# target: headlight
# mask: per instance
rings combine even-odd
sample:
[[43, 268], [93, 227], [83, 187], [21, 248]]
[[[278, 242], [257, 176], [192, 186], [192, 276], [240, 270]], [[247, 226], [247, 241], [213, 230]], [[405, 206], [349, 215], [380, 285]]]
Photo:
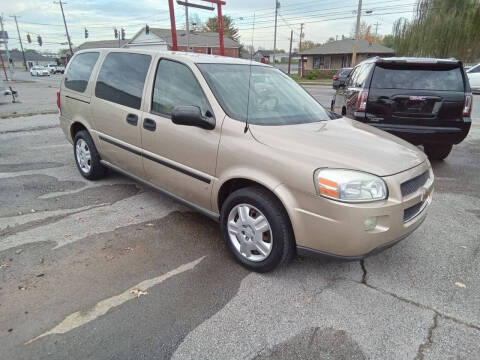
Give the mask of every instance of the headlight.
[[314, 177], [315, 185], [318, 195], [335, 200], [346, 202], [368, 202], [372, 201], [383, 200], [387, 198], [388, 194], [386, 183], [380, 177], [367, 173], [353, 170], [341, 169], [335, 169], [323, 168], [316, 171]]

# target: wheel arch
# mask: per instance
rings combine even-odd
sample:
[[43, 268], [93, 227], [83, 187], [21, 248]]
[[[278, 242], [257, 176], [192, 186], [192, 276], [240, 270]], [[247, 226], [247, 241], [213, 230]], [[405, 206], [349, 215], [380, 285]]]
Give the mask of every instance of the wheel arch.
[[81, 122], [79, 121], [75, 121], [71, 124], [70, 129], [70, 134], [73, 141], [74, 139], [76, 134], [80, 131], [84, 130], [90, 133], [87, 126]]
[[[246, 177], [233, 177], [228, 179], [221, 184], [217, 193], [216, 204], [220, 213], [223, 204], [229, 195], [235, 191], [243, 188], [252, 187], [258, 187], [263, 189], [269, 193], [278, 200], [281, 205], [286, 213], [292, 228], [292, 233], [295, 233], [292, 222], [291, 213], [287, 208], [285, 199], [277, 192], [275, 190], [277, 186], [272, 188], [266, 184], [260, 182]], [[295, 236], [294, 238], [294, 243], [296, 244]]]

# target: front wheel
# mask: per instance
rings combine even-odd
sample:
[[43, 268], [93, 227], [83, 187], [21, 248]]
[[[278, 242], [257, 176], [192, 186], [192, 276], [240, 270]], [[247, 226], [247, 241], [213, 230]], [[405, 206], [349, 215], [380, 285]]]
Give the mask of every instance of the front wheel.
[[259, 187], [249, 187], [240, 189], [229, 195], [222, 206], [220, 219], [222, 236], [226, 242], [228, 248], [236, 260], [246, 268], [259, 272], [267, 272], [272, 270], [282, 263], [286, 263], [294, 254], [294, 237], [289, 218], [281, 202], [272, 194], [268, 191]]
[[77, 167], [82, 176], [90, 180], [96, 180], [104, 177], [107, 171], [106, 167], [100, 163], [100, 157], [91, 137], [87, 131], [83, 130], [75, 134], [74, 143], [74, 154]]
[[426, 154], [430, 160], [439, 161], [443, 160], [448, 157], [452, 149], [453, 145], [449, 144], [426, 144], [425, 143], [424, 148]]

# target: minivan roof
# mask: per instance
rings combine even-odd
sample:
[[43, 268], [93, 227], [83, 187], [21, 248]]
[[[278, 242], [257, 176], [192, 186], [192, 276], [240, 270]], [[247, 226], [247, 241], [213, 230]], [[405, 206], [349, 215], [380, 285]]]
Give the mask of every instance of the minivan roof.
[[461, 61], [454, 58], [443, 59], [439, 58], [415, 57], [380, 57], [376, 56], [365, 60], [361, 63], [394, 63], [403, 64], [407, 63], [414, 64], [451, 64], [449, 65], [461, 64]]
[[272, 67], [269, 65], [258, 62], [244, 59], [215, 55], [177, 51], [155, 50], [143, 50], [128, 48], [98, 48], [96, 49], [86, 49], [75, 53], [77, 54], [97, 51], [104, 52], [113, 52], [134, 53], [155, 55], [160, 54], [164, 55], [169, 58], [181, 60], [185, 62], [196, 63], [208, 63], [231, 64], [236, 64], [262, 66]]

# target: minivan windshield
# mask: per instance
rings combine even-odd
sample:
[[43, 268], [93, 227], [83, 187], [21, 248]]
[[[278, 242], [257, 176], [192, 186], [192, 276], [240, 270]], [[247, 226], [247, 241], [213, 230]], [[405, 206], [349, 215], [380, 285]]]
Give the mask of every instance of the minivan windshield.
[[326, 110], [298, 84], [288, 76], [276, 69], [265, 66], [237, 64], [197, 64], [206, 80], [220, 104], [229, 117], [242, 121], [246, 121], [248, 116], [248, 123], [259, 125], [285, 125], [318, 122], [331, 119]]

